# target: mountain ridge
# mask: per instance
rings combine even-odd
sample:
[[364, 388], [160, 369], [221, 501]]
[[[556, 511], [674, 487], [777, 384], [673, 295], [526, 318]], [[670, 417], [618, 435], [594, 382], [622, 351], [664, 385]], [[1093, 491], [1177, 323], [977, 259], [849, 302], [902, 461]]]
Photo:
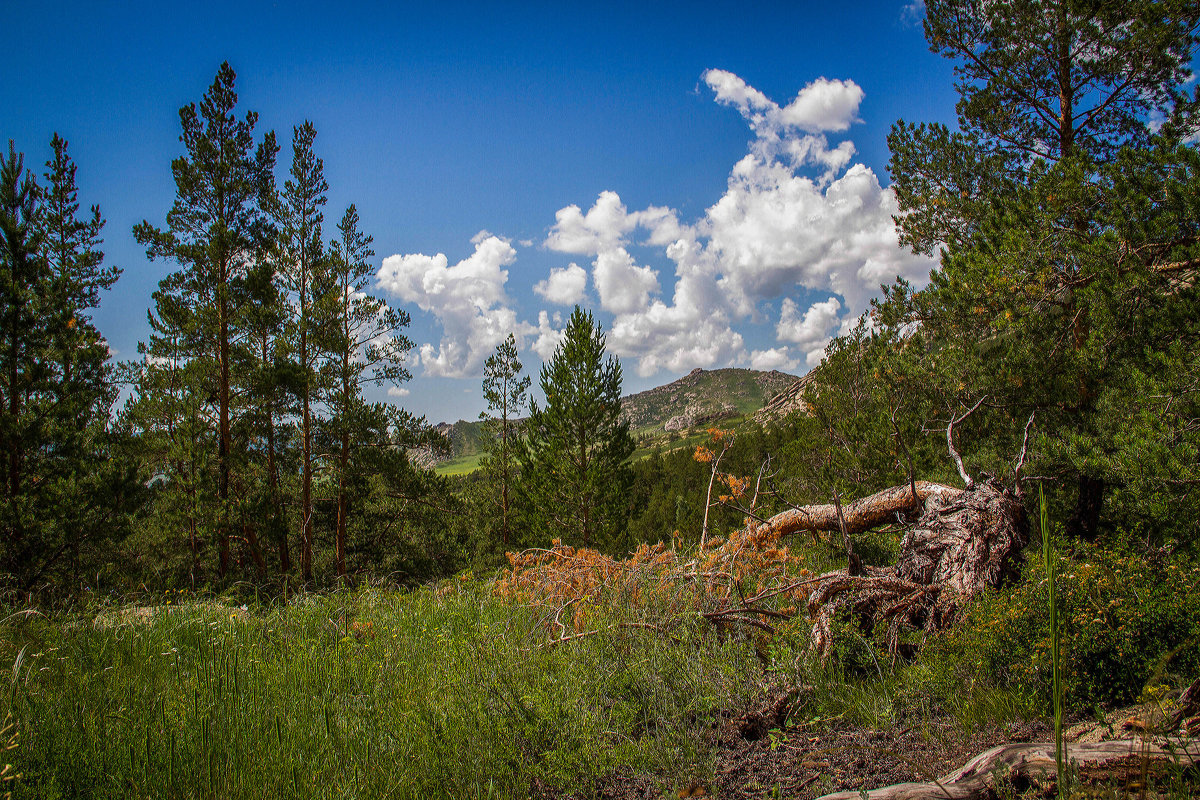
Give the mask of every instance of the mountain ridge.
[[[764, 371], [730, 367], [711, 370], [697, 368], [672, 382], [621, 397], [622, 418], [628, 420], [634, 437], [643, 440], [663, 435], [676, 434], [732, 417], [754, 415], [771, 405], [776, 398], [803, 378], [776, 370]], [[431, 452], [418, 457], [424, 465], [431, 466], [453, 461], [469, 468], [483, 450], [481, 421], [438, 422], [434, 427], [451, 441], [449, 458], [435, 459]]]

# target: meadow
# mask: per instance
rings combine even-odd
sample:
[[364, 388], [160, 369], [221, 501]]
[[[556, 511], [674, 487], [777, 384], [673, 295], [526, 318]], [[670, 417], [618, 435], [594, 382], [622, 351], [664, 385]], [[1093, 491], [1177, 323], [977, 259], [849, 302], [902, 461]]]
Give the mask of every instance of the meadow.
[[[2, 755], [13, 798], [454, 798], [597, 797], [627, 778], [665, 797], [691, 785], [712, 787], [729, 763], [760, 751], [722, 749], [722, 736], [785, 696], [789, 711], [764, 721], [758, 749], [786, 770], [787, 747], [838, 734], [897, 739], [875, 755], [921, 766], [924, 753], [980, 742], [980, 731], [1041, 732], [1053, 714], [1042, 563], [1030, 552], [1025, 579], [969, 608], [962, 624], [929, 642], [915, 661], [890, 661], [879, 645], [847, 623], [827, 661], [812, 657], [804, 614], [777, 626], [774, 636], [711, 624], [668, 597], [597, 589], [578, 635], [561, 612], [502, 590], [503, 583], [466, 574], [414, 589], [366, 585], [351, 590], [277, 598], [171, 592], [114, 602], [88, 601], [62, 610], [9, 609], [0, 627], [0, 659], [11, 667], [3, 705], [15, 746]], [[1119, 705], [1166, 696], [1200, 669], [1196, 608], [1200, 606], [1200, 567], [1181, 557], [1159, 562], [1097, 550], [1064, 556], [1060, 581], [1064, 691], [1072, 721]], [[1161, 797], [1190, 797], [1197, 776], [1172, 775]], [[751, 778], [732, 797], [791, 796]], [[822, 775], [803, 797], [839, 787], [834, 777]]]
[[325, 798], [521, 797], [535, 785], [582, 786], [616, 769], [683, 775], [703, 768], [704, 739], [717, 712], [749, 702], [758, 672], [752, 652], [733, 640], [717, 645], [698, 626], [679, 630], [673, 640], [641, 635], [590, 637], [563, 647], [542, 647], [537, 615], [490, 596], [484, 583], [465, 581], [412, 592], [370, 589], [293, 599], [288, 605], [240, 605], [164, 597], [156, 607], [115, 608], [50, 618], [30, 612], [5, 623], [4, 657], [13, 663], [5, 711], [21, 722], [20, 744], [11, 757], [24, 777], [13, 783], [14, 797]]

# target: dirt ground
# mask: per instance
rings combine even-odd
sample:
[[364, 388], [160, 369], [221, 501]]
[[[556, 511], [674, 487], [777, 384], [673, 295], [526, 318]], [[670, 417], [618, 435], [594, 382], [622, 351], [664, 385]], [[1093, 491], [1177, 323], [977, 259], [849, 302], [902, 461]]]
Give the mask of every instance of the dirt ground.
[[[533, 795], [541, 800], [657, 800], [661, 798], [713, 797], [722, 800], [748, 800], [762, 798], [809, 800], [832, 792], [868, 790], [905, 782], [930, 782], [953, 772], [984, 751], [1002, 744], [1053, 741], [1053, 725], [1047, 720], [991, 725], [967, 732], [952, 720], [923, 718], [880, 730], [844, 724], [840, 719], [814, 719], [793, 711], [789, 701], [796, 694], [779, 694], [746, 713], [725, 718], [714, 730], [716, 752], [713, 777], [702, 782], [674, 782], [660, 775], [609, 775], [585, 792], [566, 793], [535, 785]], [[1079, 720], [1064, 732], [1065, 741], [1088, 742], [1126, 738], [1153, 731], [1174, 730], [1156, 704], [1112, 710], [1102, 720]], [[1077, 778], [1085, 784], [1142, 790], [1148, 780], [1162, 786], [1168, 765], [1135, 757], [1078, 769]], [[1187, 720], [1177, 734], [1192, 738], [1200, 733], [1200, 716]], [[1055, 796], [1053, 781], [1030, 788], [1036, 796]], [[1200, 790], [1200, 773], [1192, 766], [1186, 779]]]
[[774, 797], [807, 800], [840, 790], [871, 789], [907, 781], [929, 781], [953, 771], [977, 754], [999, 744], [1043, 740], [1054, 733], [1044, 722], [1011, 724], [966, 733], [949, 720], [878, 730], [847, 726], [836, 720], [799, 721], [786, 719], [779, 725], [782, 709], [766, 705], [761, 711], [726, 721], [719, 730], [714, 779], [709, 783], [694, 782], [665, 788], [662, 776], [614, 775], [605, 778], [589, 793], [565, 794], [543, 791], [543, 799], [570, 800], [591, 796], [612, 800], [655, 800], [659, 798], [714, 797], [724, 800], [745, 800]]

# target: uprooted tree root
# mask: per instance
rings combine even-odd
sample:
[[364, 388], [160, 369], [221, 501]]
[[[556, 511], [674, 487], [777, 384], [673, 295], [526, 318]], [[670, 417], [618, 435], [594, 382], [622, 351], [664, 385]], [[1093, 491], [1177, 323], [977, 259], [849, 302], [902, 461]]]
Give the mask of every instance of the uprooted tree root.
[[[550, 646], [596, 633], [590, 625], [595, 601], [604, 593], [621, 594], [634, 608], [655, 608], [663, 618], [618, 626], [666, 632], [688, 615], [725, 627], [747, 626], [772, 634], [778, 621], [792, 619], [801, 604], [813, 620], [811, 638], [818, 652], [828, 652], [834, 619], [845, 612], [863, 623], [886, 625], [886, 645], [895, 654], [905, 629], [933, 631], [949, 624], [959, 608], [985, 587], [996, 587], [1015, 573], [1017, 555], [1027, 540], [1028, 523], [1019, 497], [988, 480], [963, 490], [924, 481], [887, 489], [842, 507], [819, 505], [791, 509], [760, 523], [751, 522], [725, 539], [713, 538], [692, 555], [661, 544], [640, 546], [628, 559], [615, 559], [590, 549], [577, 549], [556, 541], [552, 547], [509, 554], [511, 570], [496, 586], [499, 593], [543, 609]], [[855, 534], [892, 521], [915, 518], [916, 522], [904, 536], [897, 564], [884, 568], [865, 567], [858, 575], [847, 569], [813, 576], [782, 541], [789, 535], [840, 530]]]
[[[904, 536], [896, 565], [884, 568], [865, 567], [862, 574], [853, 574], [850, 568], [827, 573], [816, 579], [806, 607], [813, 619], [812, 640], [818, 652], [825, 652], [830, 644], [834, 620], [843, 612], [871, 625], [886, 625], [885, 643], [893, 655], [899, 650], [903, 630], [937, 631], [951, 624], [958, 610], [986, 587], [996, 587], [1016, 576], [1018, 555], [1028, 540], [1028, 523], [1020, 498], [989, 481], [961, 490], [927, 483], [921, 517]], [[847, 509], [846, 524], [863, 524], [853, 505]], [[878, 502], [864, 505], [872, 520], [878, 518]], [[912, 511], [913, 488], [903, 487]], [[889, 489], [879, 495], [894, 495], [898, 489]]]

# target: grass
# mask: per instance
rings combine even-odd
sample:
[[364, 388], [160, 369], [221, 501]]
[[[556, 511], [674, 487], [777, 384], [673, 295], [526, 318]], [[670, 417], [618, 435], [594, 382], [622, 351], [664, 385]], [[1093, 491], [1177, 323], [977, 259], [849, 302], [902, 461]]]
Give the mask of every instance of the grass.
[[638, 632], [592, 637], [551, 649], [537, 647], [541, 621], [519, 608], [493, 599], [483, 584], [472, 583], [406, 593], [370, 590], [302, 599], [290, 606], [245, 610], [197, 603], [159, 609], [135, 622], [125, 613], [55, 618], [20, 617], [2, 630], [4, 658], [13, 665], [3, 713], [11, 713], [22, 731], [20, 747], [9, 756], [21, 776], [13, 797], [332, 798], [525, 797], [537, 783], [585, 792], [600, 777], [621, 770], [701, 778], [709, 768], [709, 733], [719, 711], [748, 702], [757, 680], [752, 649], [734, 640], [715, 642], [701, 627], [679, 631], [675, 640]]
[[439, 475], [447, 476], [468, 474], [478, 469], [482, 459], [486, 454], [482, 452], [475, 452], [468, 455], [460, 456], [435, 465], [434, 470]]

